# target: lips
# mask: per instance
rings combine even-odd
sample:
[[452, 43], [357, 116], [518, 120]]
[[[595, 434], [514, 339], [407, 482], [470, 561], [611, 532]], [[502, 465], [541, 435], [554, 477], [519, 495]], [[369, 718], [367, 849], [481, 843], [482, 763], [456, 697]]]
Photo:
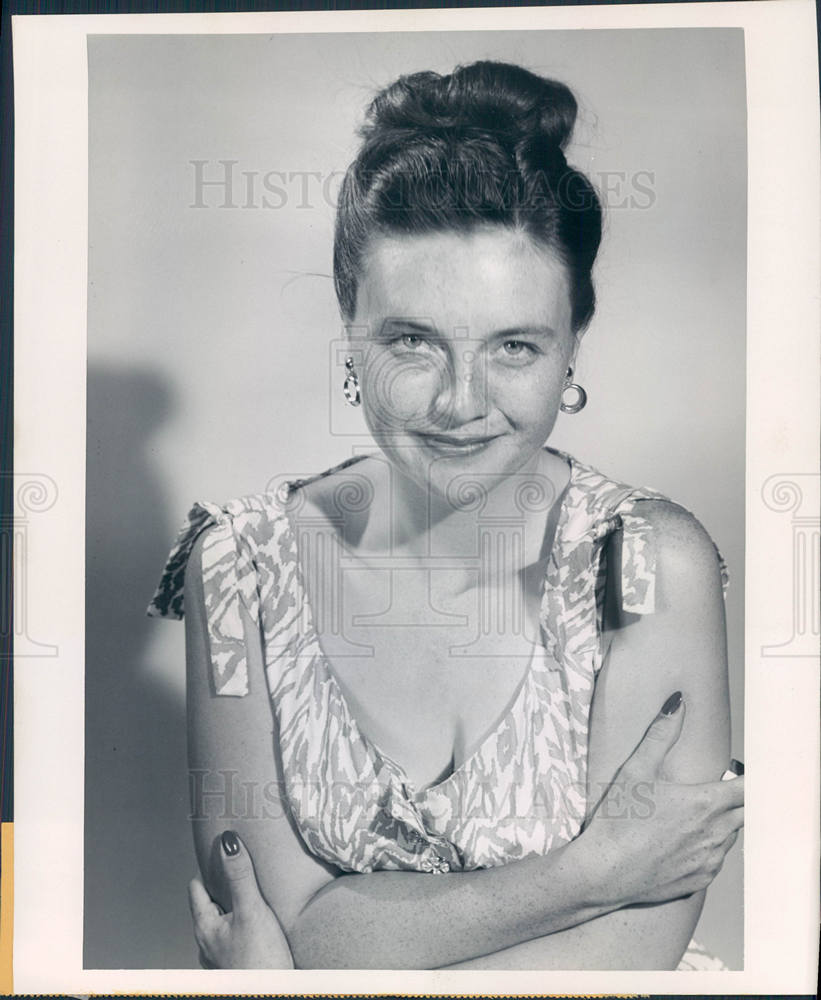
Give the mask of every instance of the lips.
[[418, 434], [417, 436], [429, 447], [439, 452], [451, 454], [471, 454], [482, 450], [500, 435], [484, 436], [457, 436], [433, 434]]

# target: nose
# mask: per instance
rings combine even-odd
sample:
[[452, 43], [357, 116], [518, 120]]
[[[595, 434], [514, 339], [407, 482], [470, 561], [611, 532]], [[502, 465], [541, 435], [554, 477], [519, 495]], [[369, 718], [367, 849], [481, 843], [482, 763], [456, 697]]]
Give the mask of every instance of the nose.
[[476, 350], [467, 347], [454, 351], [449, 365], [443, 375], [443, 385], [436, 402], [436, 416], [444, 429], [450, 429], [484, 419], [488, 413], [488, 399], [487, 382], [479, 354]]

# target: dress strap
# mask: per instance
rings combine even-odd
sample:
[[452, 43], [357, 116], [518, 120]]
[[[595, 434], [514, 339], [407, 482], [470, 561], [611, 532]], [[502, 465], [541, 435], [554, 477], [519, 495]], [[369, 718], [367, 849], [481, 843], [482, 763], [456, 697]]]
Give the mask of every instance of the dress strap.
[[202, 547], [202, 576], [213, 684], [216, 695], [243, 696], [248, 693], [247, 655], [244, 626], [241, 609], [245, 608], [252, 622], [259, 623], [259, 601], [255, 554], [255, 532], [249, 529], [259, 522], [264, 513], [258, 496], [232, 501], [223, 506], [206, 501], [197, 501], [191, 507], [168, 557], [158, 586], [146, 612], [149, 617], [184, 618], [184, 582], [185, 568], [196, 540], [205, 529], [210, 529]]
[[[591, 670], [594, 676], [602, 665], [602, 636], [607, 563], [604, 557], [610, 538], [618, 532], [620, 542], [619, 597], [623, 611], [638, 615], [652, 615], [657, 607], [657, 565], [653, 523], [642, 511], [647, 500], [675, 503], [659, 491], [648, 488], [634, 488], [607, 478], [596, 470], [574, 460], [571, 487], [559, 525], [543, 594], [541, 619], [548, 651], [570, 679], [569, 683], [582, 687]], [[726, 563], [713, 541], [721, 572], [722, 591], [726, 594], [728, 575]]]
[[621, 514], [622, 537], [621, 594], [623, 611], [641, 615], [654, 613], [656, 604], [656, 557], [652, 537], [653, 528], [649, 521], [639, 512], [641, 505], [637, 504], [634, 508]]
[[620, 592], [622, 609], [633, 614], [645, 615], [655, 613], [656, 550], [652, 544], [652, 524], [644, 517], [630, 508], [622, 512], [612, 513], [594, 527], [594, 556], [598, 573], [598, 556], [608, 538], [617, 531], [621, 531], [621, 551]]

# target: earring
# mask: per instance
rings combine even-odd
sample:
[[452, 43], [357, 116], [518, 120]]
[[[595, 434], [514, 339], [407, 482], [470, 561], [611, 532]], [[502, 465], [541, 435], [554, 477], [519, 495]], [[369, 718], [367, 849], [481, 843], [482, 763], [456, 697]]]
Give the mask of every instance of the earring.
[[[572, 381], [573, 373], [572, 366], [568, 368], [563, 387], [560, 409], [563, 413], [574, 414], [583, 409], [587, 402], [587, 394], [582, 386]], [[571, 395], [569, 402], [565, 400], [565, 393], [570, 391]]]
[[343, 385], [343, 391], [347, 401], [352, 406], [358, 406], [361, 402], [361, 396], [358, 378], [354, 368], [354, 361], [352, 356], [348, 356], [345, 360], [346, 376]]

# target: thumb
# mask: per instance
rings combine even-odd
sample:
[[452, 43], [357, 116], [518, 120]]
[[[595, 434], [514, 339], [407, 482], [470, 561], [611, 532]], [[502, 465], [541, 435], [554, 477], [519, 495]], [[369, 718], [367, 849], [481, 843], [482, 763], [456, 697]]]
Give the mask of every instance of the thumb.
[[677, 691], [666, 700], [659, 713], [648, 728], [645, 734], [628, 761], [630, 770], [642, 776], [654, 777], [660, 768], [666, 755], [678, 739], [682, 729], [684, 714], [684, 704], [681, 692]]
[[230, 894], [232, 911], [239, 919], [252, 911], [259, 902], [261, 897], [251, 857], [247, 849], [234, 831], [228, 830], [221, 835], [221, 849], [220, 853], [225, 881]]

